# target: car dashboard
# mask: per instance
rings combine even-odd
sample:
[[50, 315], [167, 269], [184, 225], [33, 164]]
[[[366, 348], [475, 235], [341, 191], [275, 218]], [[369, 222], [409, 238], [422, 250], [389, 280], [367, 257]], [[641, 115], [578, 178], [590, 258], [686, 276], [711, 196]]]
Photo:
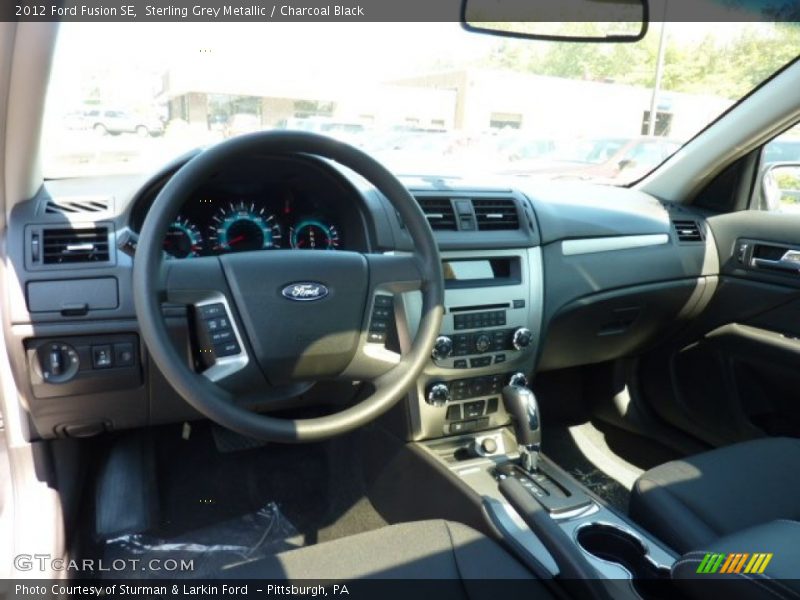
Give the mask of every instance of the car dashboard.
[[[434, 439], [508, 424], [498, 392], [512, 377], [619, 358], [639, 352], [687, 319], [703, 310], [713, 293], [719, 262], [715, 242], [701, 212], [663, 204], [651, 196], [629, 189], [579, 183], [403, 176], [402, 181], [429, 221], [440, 249], [445, 277], [444, 313], [440, 338], [419, 380], [402, 404], [411, 439]], [[24, 349], [13, 354], [15, 375], [31, 416], [30, 438], [74, 437], [197, 418], [198, 414], [170, 387], [140, 339], [133, 300], [132, 277], [138, 234], [161, 189], [191, 155], [166, 166], [146, 180], [49, 181], [37, 196], [14, 207], [10, 221], [8, 247], [17, 282], [9, 288], [9, 340]], [[344, 167], [316, 156], [254, 156], [209, 175], [177, 212], [164, 242], [165, 261], [191, 261], [234, 252], [317, 252], [408, 253], [414, 245], [396, 210], [378, 190]], [[369, 348], [403, 353], [412, 343], [421, 314], [419, 292], [397, 293], [384, 331], [370, 333]], [[208, 368], [214, 357], [198, 357], [193, 314], [185, 305], [163, 304], [163, 314], [174, 341], [197, 371]], [[253, 361], [220, 383], [231, 392], [269, 383]], [[304, 398], [329, 398], [342, 391], [333, 382], [299, 382]], [[681, 238], [688, 223], [697, 230], [695, 238]]]

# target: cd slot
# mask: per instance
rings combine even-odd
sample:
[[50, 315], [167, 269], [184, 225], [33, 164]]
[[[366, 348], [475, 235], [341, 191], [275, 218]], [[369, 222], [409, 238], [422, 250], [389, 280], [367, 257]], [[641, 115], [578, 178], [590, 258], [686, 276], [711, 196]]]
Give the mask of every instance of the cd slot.
[[497, 303], [499, 304], [479, 305], [470, 306], [450, 307], [450, 313], [469, 312], [467, 311], [488, 310], [503, 309], [511, 307], [510, 303]]

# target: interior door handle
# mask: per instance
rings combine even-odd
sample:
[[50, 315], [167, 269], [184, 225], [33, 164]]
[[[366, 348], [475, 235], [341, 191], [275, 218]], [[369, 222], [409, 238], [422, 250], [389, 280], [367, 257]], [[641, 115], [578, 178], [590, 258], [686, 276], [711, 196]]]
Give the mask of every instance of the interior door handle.
[[778, 260], [772, 260], [754, 257], [752, 260], [752, 265], [756, 267], [778, 269], [790, 271], [800, 271], [800, 250], [793, 250], [791, 249], [786, 251], [782, 257]]

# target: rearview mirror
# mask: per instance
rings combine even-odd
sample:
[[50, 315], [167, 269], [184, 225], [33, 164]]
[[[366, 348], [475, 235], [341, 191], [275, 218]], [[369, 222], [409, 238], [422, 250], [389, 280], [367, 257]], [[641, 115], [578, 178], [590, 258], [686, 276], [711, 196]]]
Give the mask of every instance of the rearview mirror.
[[800, 212], [800, 163], [785, 162], [787, 163], [774, 163], [769, 165], [762, 170], [761, 183], [763, 208], [770, 211], [787, 212]]
[[462, 0], [461, 11], [462, 26], [469, 31], [516, 38], [553, 41], [590, 42], [637, 42], [647, 34], [649, 13], [648, 0], [560, 0], [556, 2], [546, 2], [531, 0]]

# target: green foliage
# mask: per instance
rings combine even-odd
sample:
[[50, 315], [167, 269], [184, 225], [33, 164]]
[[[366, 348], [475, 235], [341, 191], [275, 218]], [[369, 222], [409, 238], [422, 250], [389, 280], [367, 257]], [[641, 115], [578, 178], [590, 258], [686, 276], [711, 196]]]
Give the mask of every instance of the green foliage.
[[800, 170], [796, 169], [792, 170], [784, 169], [776, 169], [775, 178], [777, 185], [781, 190], [800, 190]]
[[[665, 63], [662, 84], [662, 90], [712, 95], [738, 99], [800, 53], [800, 28], [796, 23], [754, 24], [746, 25], [733, 37], [718, 36], [710, 23], [708, 34], [697, 39], [682, 39], [670, 34], [670, 29], [681, 25], [668, 23], [666, 31]], [[660, 24], [652, 24], [649, 33], [642, 42], [631, 44], [527, 43], [511, 40], [500, 41], [483, 66], [559, 77], [647, 86], [653, 86], [660, 35]], [[591, 34], [594, 23], [565, 23], [562, 31], [574, 34]]]

